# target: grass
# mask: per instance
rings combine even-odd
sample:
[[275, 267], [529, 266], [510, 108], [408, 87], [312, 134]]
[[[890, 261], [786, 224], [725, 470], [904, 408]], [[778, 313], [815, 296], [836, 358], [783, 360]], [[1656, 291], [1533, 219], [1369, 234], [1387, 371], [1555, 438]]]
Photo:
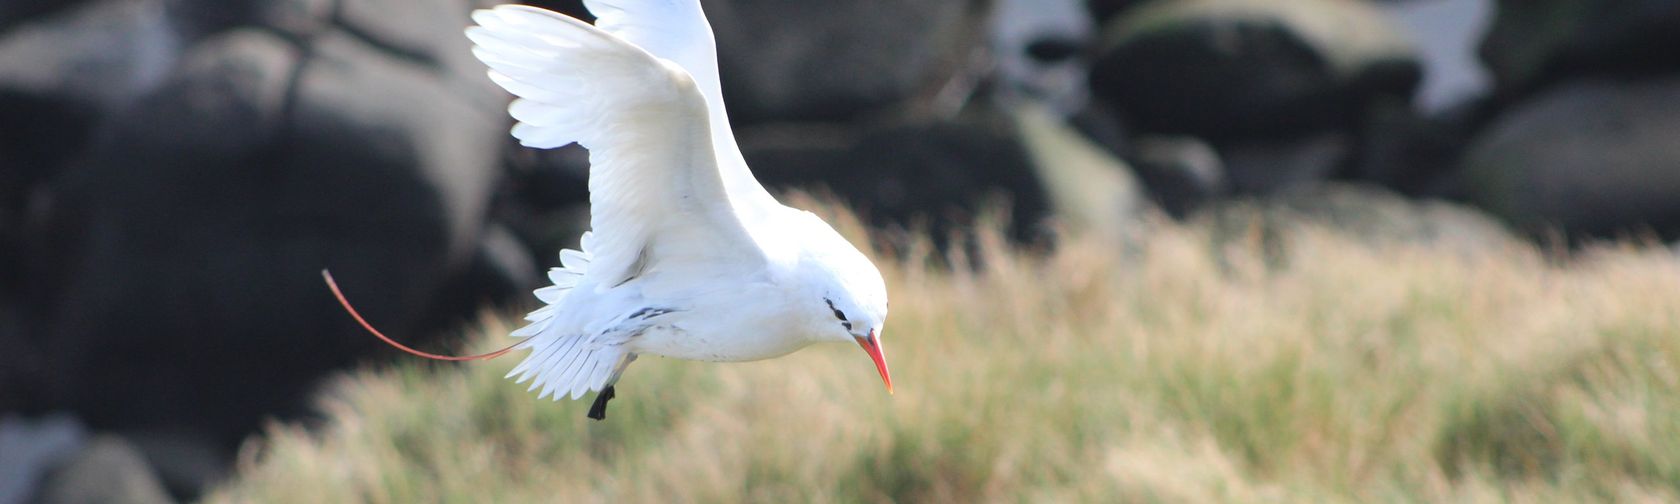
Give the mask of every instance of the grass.
[[[1311, 224], [1293, 226], [1279, 246], [1215, 235], [1214, 226], [1160, 224], [1130, 246], [1071, 237], [1051, 253], [1013, 250], [983, 231], [971, 256], [937, 257], [917, 242], [883, 264], [893, 300], [885, 341], [899, 394], [888, 397], [863, 353], [843, 345], [813, 347], [779, 360], [725, 365], [644, 358], [630, 369], [604, 423], [584, 419], [589, 402], [543, 402], [502, 377], [514, 360], [454, 366], [412, 362], [345, 375], [321, 398], [326, 423], [315, 430], [279, 425], [245, 449], [237, 477], [212, 493], [211, 502], [978, 502], [1439, 502], [1680, 501], [1680, 261], [1661, 247], [1605, 246], [1558, 260], [1517, 242], [1474, 250], [1366, 243]], [[474, 347], [498, 347], [512, 322], [487, 316]]]

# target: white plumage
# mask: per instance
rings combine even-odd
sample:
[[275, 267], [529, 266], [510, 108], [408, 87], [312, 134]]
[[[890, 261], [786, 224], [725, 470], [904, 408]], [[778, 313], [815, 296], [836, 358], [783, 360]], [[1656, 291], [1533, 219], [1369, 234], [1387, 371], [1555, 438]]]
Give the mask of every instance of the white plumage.
[[531, 324], [513, 333], [530, 352], [510, 375], [555, 398], [604, 391], [596, 406], [602, 409], [622, 371], [640, 353], [699, 360], [742, 361], [780, 356], [817, 341], [856, 341], [870, 353], [890, 391], [891, 383], [877, 340], [887, 312], [884, 282], [867, 258], [814, 215], [781, 205], [753, 179], [730, 132], [721, 94], [712, 34], [697, 0], [589, 0], [585, 5], [599, 17], [595, 25], [534, 7], [507, 5], [472, 13], [477, 26], [466, 29], [477, 57], [490, 67], [489, 78], [517, 97], [508, 110], [517, 123], [511, 132], [525, 146], [551, 149], [576, 142], [590, 151], [591, 232], [584, 234], [580, 251], [564, 250], [548, 278], [555, 284], [535, 291], [546, 305], [527, 316]]

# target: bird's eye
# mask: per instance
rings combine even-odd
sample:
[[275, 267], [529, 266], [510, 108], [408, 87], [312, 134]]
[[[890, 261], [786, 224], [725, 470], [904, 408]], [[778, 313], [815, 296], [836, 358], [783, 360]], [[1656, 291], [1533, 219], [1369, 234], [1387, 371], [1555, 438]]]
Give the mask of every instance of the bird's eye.
[[[825, 298], [825, 302], [832, 311], [836, 318], [844, 322], [848, 320], [843, 311], [837, 308], [831, 300]], [[850, 325], [848, 321], [845, 325], [850, 330]]]

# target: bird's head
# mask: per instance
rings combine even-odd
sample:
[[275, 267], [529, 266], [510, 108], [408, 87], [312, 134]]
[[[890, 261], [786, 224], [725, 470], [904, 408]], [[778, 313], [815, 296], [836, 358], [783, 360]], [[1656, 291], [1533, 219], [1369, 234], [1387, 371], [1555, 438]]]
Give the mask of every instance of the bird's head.
[[851, 244], [829, 229], [821, 239], [834, 241], [833, 246], [807, 248], [824, 252], [807, 258], [804, 270], [808, 274], [809, 299], [798, 300], [807, 310], [811, 336], [818, 340], [853, 342], [861, 346], [873, 361], [890, 394], [894, 390], [882, 343], [882, 333], [888, 310], [886, 287], [881, 274], [874, 264]]

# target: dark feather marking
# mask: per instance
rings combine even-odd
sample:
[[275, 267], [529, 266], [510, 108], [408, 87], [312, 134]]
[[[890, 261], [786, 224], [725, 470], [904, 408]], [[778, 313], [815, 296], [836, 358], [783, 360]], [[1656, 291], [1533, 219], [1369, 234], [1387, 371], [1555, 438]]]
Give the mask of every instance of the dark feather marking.
[[651, 307], [644, 307], [629, 315], [626, 319], [635, 319], [646, 320], [677, 311], [669, 308]]
[[842, 321], [849, 330], [851, 327], [847, 317], [842, 310], [838, 309], [830, 299], [824, 298], [824, 300], [832, 311], [836, 318]]

